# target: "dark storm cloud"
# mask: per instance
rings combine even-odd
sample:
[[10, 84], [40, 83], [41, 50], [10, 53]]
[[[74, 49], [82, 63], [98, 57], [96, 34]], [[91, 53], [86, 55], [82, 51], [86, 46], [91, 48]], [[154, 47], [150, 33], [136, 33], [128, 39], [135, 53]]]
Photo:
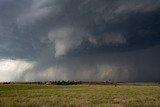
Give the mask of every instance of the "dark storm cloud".
[[[101, 80], [112, 79], [120, 81], [146, 81], [159, 80], [157, 76], [159, 69], [156, 58], [159, 58], [160, 32], [160, 1], [154, 0], [126, 0], [122, 1], [118, 0], [117, 1], [109, 0], [56, 0], [32, 0], [28, 1], [24, 0], [0, 0], [0, 56], [3, 58], [23, 59], [35, 62], [33, 67], [24, 71], [20, 74], [19, 78], [15, 77], [15, 80], [27, 81], [32, 80], [72, 79], [79, 80]], [[153, 78], [148, 77], [152, 72]], [[142, 76], [144, 72], [146, 75]], [[153, 72], [151, 69], [154, 67]], [[129, 75], [134, 75], [133, 77]]]

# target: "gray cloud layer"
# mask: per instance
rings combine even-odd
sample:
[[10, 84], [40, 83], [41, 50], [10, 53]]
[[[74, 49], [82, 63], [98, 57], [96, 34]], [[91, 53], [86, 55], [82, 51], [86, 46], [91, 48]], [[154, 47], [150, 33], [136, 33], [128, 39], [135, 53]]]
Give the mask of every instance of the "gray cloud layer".
[[[23, 62], [25, 65], [31, 63], [28, 69], [18, 68], [23, 70], [12, 80], [19, 81], [57, 80], [69, 79], [89, 81], [87, 80], [96, 81], [102, 81], [110, 79], [117, 81], [158, 81], [160, 80], [158, 76], [160, 74], [158, 65], [160, 52], [160, 31], [159, 33], [160, 25], [160, 1], [156, 0], [125, 0], [123, 1], [101, 0], [102, 1], [94, 0], [32, 0], [28, 1], [24, 0], [0, 0], [0, 53], [1, 59], [11, 59], [20, 61], [23, 59], [28, 62]], [[7, 62], [1, 61], [2, 65]], [[8, 73], [6, 76], [10, 77]], [[3, 65], [0, 69], [4, 68]], [[15, 64], [19, 64], [16, 61]]]

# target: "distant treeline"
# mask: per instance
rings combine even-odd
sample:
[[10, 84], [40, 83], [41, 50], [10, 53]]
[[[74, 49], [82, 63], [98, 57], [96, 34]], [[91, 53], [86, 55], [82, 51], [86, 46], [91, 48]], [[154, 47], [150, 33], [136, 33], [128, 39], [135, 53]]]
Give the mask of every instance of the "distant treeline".
[[51, 81], [37, 82], [3, 82], [0, 84], [42, 84], [51, 85], [49, 84], [58, 85], [71, 85], [84, 84], [95, 85], [95, 84], [100, 85], [104, 85], [107, 84], [105, 85], [110, 84], [114, 84], [114, 85], [118, 83], [109, 81], [99, 82], [89, 82], [75, 81], [74, 80], [72, 81], [68, 80], [68, 81], [61, 80], [63, 81]]
[[51, 81], [37, 82], [3, 82], [0, 84], [45, 84], [50, 85], [48, 84], [59, 85], [71, 85], [82, 84], [82, 82], [80, 81], [76, 82], [78, 81], [68, 81], [70, 80], [66, 81], [62, 80], [63, 81]]
[[133, 85], [138, 86], [145, 85], [145, 86], [150, 85], [154, 85], [158, 86], [156, 85], [160, 86], [160, 82], [148, 83], [136, 83], [132, 82], [134, 83], [120, 82], [109, 81], [97, 82], [92, 82], [94, 81], [90, 82], [78, 81], [73, 81], [75, 80], [71, 81], [70, 80], [66, 81], [62, 80], [63, 81], [46, 81], [40, 82], [42, 81], [36, 82], [0, 82], [0, 84], [28, 84], [43, 85], [82, 85], [80, 84], [87, 85], [111, 85], [115, 86], [126, 85]]

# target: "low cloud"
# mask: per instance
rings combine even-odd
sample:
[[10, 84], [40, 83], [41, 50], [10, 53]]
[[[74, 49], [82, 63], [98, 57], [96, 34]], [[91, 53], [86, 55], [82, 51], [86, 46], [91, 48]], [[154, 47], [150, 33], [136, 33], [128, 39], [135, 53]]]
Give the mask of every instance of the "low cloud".
[[29, 6], [29, 8], [27, 7], [23, 10], [21, 14], [17, 17], [17, 22], [20, 27], [27, 26], [31, 26], [37, 23], [37, 22], [41, 22], [44, 19], [51, 16], [51, 15], [53, 16], [57, 15], [60, 11], [60, 8], [57, 6], [56, 5], [54, 2], [55, 2], [55, 0], [51, 1], [47, 0], [42, 0], [40, 1], [36, 0], [32, 0], [31, 3], [32, 5]]
[[[105, 81], [109, 79], [117, 81], [159, 81], [159, 69], [160, 42], [160, 20], [159, 22], [160, 17], [159, 13], [160, 7], [160, 2], [156, 0], [141, 0], [143, 1], [135, 0], [120, 1], [96, 0], [53, 0], [20, 0], [22, 1], [14, 0], [0, 0], [0, 24], [0, 69], [1, 81], [23, 81], [64, 80], [98, 81]], [[6, 66], [7, 63], [10, 66]]]
[[72, 49], [73, 49], [80, 45], [82, 41], [83, 36], [82, 32], [79, 31], [74, 28], [70, 27], [62, 27], [64, 28], [59, 28], [54, 30], [50, 32], [49, 33], [48, 37], [49, 39], [52, 43], [54, 47], [55, 51], [55, 57], [58, 57], [66, 54], [66, 53]]
[[111, 34], [106, 34], [106, 36], [104, 40], [105, 43], [108, 44], [125, 44], [127, 41], [125, 37], [123, 35], [114, 33], [109, 33]]
[[117, 7], [114, 12], [116, 14], [123, 14], [131, 12], [141, 12], [143, 13], [153, 11], [157, 9], [159, 9], [160, 3], [160, 1], [153, 0], [153, 1], [148, 0], [142, 1], [144, 0], [140, 1], [136, 0], [135, 1], [129, 0], [130, 1], [117, 2]]

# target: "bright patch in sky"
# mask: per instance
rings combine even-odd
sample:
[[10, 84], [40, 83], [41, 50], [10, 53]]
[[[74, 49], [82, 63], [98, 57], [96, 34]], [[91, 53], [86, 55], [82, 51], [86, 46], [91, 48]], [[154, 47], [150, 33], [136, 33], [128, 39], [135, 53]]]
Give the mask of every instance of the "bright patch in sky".
[[23, 72], [24, 72], [28, 69], [32, 68], [34, 65], [35, 64], [28, 61], [22, 60], [17, 60], [5, 59], [1, 59], [0, 62], [0, 81], [13, 81], [15, 79], [19, 78]]

